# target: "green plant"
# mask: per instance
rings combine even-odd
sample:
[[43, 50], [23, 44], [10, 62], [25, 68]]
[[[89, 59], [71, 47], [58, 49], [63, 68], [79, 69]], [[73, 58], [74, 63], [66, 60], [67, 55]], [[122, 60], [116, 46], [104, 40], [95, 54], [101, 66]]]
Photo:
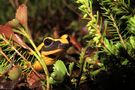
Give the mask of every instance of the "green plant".
[[[49, 73], [48, 68], [41, 54], [38, 49], [38, 48], [33, 41], [31, 37], [31, 35], [28, 28], [28, 23], [27, 21], [28, 17], [27, 12], [27, 8], [25, 4], [21, 4], [23, 5], [20, 5], [16, 12], [16, 14], [15, 19], [12, 20], [5, 24], [0, 26], [0, 38], [2, 42], [0, 44], [1, 45], [0, 50], [1, 57], [3, 62], [1, 62], [1, 66], [2, 68], [0, 74], [2, 76], [4, 76], [8, 71], [8, 78], [12, 80], [18, 80], [21, 76], [22, 74], [20, 73], [25, 72], [27, 72], [28, 69], [28, 73], [31, 71], [32, 71], [37, 74], [36, 75], [40, 77], [40, 76], [37, 71], [35, 71], [32, 65], [32, 61], [33, 59], [37, 59], [41, 65], [45, 74], [44, 74], [46, 78], [45, 80], [44, 78], [44, 82], [46, 82], [46, 84], [43, 83], [43, 89], [46, 87], [47, 90], [50, 90], [50, 84], [53, 84], [62, 83], [63, 80], [67, 73], [67, 70], [63, 62], [59, 60], [54, 65], [54, 73], [53, 71], [50, 77]], [[32, 48], [27, 45], [20, 37], [19, 35], [22, 35], [29, 43], [32, 47]], [[29, 53], [31, 52], [34, 57], [35, 58], [31, 58]], [[26, 51], [21, 50], [19, 49], [26, 49]], [[16, 66], [19, 64], [21, 66]], [[9, 53], [10, 54], [5, 54], [5, 53]], [[14, 42], [16, 43], [18, 44], [14, 44]], [[13, 67], [13, 69], [9, 69]], [[16, 45], [19, 44], [18, 46]], [[60, 77], [58, 76], [61, 75]], [[17, 53], [17, 57], [16, 55]], [[32, 70], [30, 70], [31, 68]], [[23, 71], [22, 70], [23, 68]], [[17, 74], [14, 74], [15, 73]]]
[[[135, 9], [133, 6], [133, 2], [135, 1], [129, 0], [77, 0], [77, 3], [80, 5], [79, 8], [81, 11], [83, 15], [83, 19], [88, 21], [87, 26], [88, 32], [87, 37], [89, 38], [88, 43], [85, 47], [89, 48], [87, 47], [95, 48], [95, 50], [94, 55], [86, 57], [86, 64], [82, 73], [86, 73], [85, 68], [86, 70], [88, 69], [91, 76], [97, 77], [100, 72], [104, 71], [113, 73], [120, 70], [124, 67], [128, 68], [134, 66], [135, 59], [134, 54], [134, 46], [132, 45], [135, 45], [134, 40], [134, 29], [135, 31], [134, 24], [134, 19]], [[89, 64], [89, 67], [87, 67], [87, 64]], [[89, 53], [93, 53], [92, 51]], [[95, 65], [97, 65], [96, 67], [95, 69]], [[95, 63], [92, 62], [96, 61], [95, 62]]]
[[[57, 87], [62, 89], [65, 88], [69, 90], [74, 89], [78, 90], [84, 86], [82, 85], [88, 85], [85, 89], [89, 88], [93, 90], [110, 90], [110, 85], [115, 90], [117, 85], [122, 88], [128, 85], [128, 78], [132, 81], [134, 81], [135, 70], [135, 15], [134, 17], [135, 12], [134, 1], [132, 0], [76, 0], [76, 1], [83, 16], [82, 19], [87, 22], [87, 34], [83, 34], [82, 31], [79, 31], [80, 27], [78, 21], [74, 21], [66, 26], [64, 24], [60, 25], [57, 23], [50, 23], [50, 21], [56, 20], [58, 23], [57, 18], [60, 18], [60, 22], [66, 19], [73, 20], [71, 13], [66, 13], [66, 10], [71, 10], [74, 14], [78, 14], [68, 3], [73, 1], [57, 0], [59, 1], [51, 0], [43, 0], [39, 1], [35, 0], [22, 0], [18, 1], [27, 3], [28, 8], [31, 12], [27, 15], [27, 8], [25, 4], [20, 5], [10, 0], [10, 2], [14, 8], [19, 5], [14, 19], [10, 21], [3, 25], [0, 25], [0, 76], [3, 80], [7, 80], [14, 81], [17, 83], [19, 79], [25, 79], [29, 85], [30, 89], [35, 89], [36, 86], [43, 87], [41, 88], [49, 90]], [[46, 37], [53, 26], [54, 34], [57, 36], [58, 33], [63, 34], [63, 27], [68, 30], [71, 35], [69, 35], [71, 45], [62, 59], [64, 58], [64, 61], [58, 60], [51, 66], [47, 66], [40, 52], [33, 39], [31, 33], [35, 33], [33, 30], [30, 34], [29, 25], [35, 26], [36, 23], [36, 28], [32, 27], [37, 31], [43, 23], [43, 28], [48, 30]], [[36, 60], [42, 65], [39, 67], [43, 67], [43, 71], [37, 72], [32, 65]], [[8, 20], [4, 18], [8, 15], [3, 16], [1, 21], [4, 22]], [[28, 24], [28, 16], [32, 22]], [[39, 12], [40, 10], [49, 12], [45, 13]], [[44, 28], [45, 22], [48, 26]], [[60, 60], [62, 55], [61, 56], [57, 56]], [[59, 17], [59, 14], [63, 16]], [[85, 37], [81, 37], [82, 34]], [[125, 86], [121, 86], [121, 84]], [[96, 87], [93, 85], [97, 85]]]

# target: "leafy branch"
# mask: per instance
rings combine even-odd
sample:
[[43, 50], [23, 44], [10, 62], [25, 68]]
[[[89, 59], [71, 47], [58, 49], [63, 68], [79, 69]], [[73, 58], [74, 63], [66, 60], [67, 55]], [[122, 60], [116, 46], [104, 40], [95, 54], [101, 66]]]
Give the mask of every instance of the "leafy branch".
[[124, 48], [126, 49], [126, 46], [123, 39], [121, 34], [120, 33], [118, 26], [117, 26], [113, 16], [111, 14], [110, 18], [111, 17], [113, 24], [114, 28], [115, 27], [118, 34], [121, 42]]
[[[22, 6], [21, 4], [17, 10], [15, 19], [12, 19], [14, 20], [8, 22], [7, 24], [3, 25], [0, 26], [0, 34], [4, 35], [6, 37], [5, 39], [2, 35], [1, 38], [1, 39], [11, 47], [22, 59], [29, 63], [25, 57], [11, 44], [10, 46], [10, 42], [7, 41], [6, 38], [10, 39], [10, 38], [24, 48], [28, 50], [33, 53], [33, 54], [37, 59], [43, 68], [44, 71], [46, 76], [47, 84], [47, 90], [51, 89], [50, 88], [49, 79], [49, 74], [48, 69], [43, 58], [42, 57], [35, 44], [32, 40], [31, 37], [31, 35], [28, 28], [27, 23], [27, 8], [23, 3]], [[27, 39], [34, 49], [34, 50], [27, 46], [20, 38], [17, 34], [14, 33], [17, 33], [23, 36]], [[34, 71], [33, 67], [30, 65], [33, 70]]]

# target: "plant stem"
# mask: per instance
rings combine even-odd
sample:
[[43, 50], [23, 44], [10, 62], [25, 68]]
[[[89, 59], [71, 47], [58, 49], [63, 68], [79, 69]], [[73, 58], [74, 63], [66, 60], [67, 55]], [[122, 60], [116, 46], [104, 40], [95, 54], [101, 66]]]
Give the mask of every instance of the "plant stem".
[[81, 64], [80, 68], [80, 72], [78, 78], [77, 85], [76, 86], [76, 90], [80, 89], [79, 88], [80, 81], [82, 76], [83, 72], [84, 60], [85, 62], [84, 58], [86, 50], [86, 48], [85, 48], [83, 49], [82, 50], [80, 56], [80, 66]]
[[116, 26], [116, 21], [115, 21], [113, 16], [111, 14], [110, 16], [113, 22], [114, 27], [115, 27], [118, 34], [121, 42], [124, 48], [126, 49], [126, 46], [122, 37], [119, 31], [119, 29], [117, 25]]
[[[24, 29], [24, 28], [19, 28], [20, 32], [19, 33], [20, 33], [28, 39], [31, 45], [32, 45], [35, 51], [33, 51], [31, 48], [29, 48], [30, 52], [32, 52], [34, 56], [37, 58], [38, 61], [38, 60], [42, 67], [43, 67], [43, 70], [44, 70], [46, 77], [46, 80], [47, 80], [47, 90], [50, 90], [50, 84], [49, 84], [49, 72], [47, 66], [38, 49], [37, 48], [33, 41], [32, 41], [31, 36], [29, 35], [29, 33], [26, 32], [26, 31], [29, 31], [27, 30], [25, 31], [26, 28]], [[28, 29], [28, 28], [27, 28]]]
[[[44, 59], [41, 57], [41, 55], [33, 41], [31, 39], [29, 35], [24, 31], [27, 38], [30, 42], [31, 44], [34, 48], [36, 52], [35, 54], [33, 51], [34, 50], [31, 50], [34, 55], [35, 55], [39, 62], [42, 66], [44, 71], [45, 71], [47, 82], [47, 90], [50, 90], [49, 77], [49, 72], [46, 64], [45, 63]], [[37, 55], [36, 56], [36, 54], [37, 54]]]

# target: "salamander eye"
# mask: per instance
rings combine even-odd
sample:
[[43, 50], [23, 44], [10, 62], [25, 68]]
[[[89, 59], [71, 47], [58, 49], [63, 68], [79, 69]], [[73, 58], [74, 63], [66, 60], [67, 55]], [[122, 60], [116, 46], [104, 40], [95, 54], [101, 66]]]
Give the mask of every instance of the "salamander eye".
[[45, 39], [44, 42], [45, 47], [46, 46], [50, 46], [53, 42], [53, 40], [49, 39]]

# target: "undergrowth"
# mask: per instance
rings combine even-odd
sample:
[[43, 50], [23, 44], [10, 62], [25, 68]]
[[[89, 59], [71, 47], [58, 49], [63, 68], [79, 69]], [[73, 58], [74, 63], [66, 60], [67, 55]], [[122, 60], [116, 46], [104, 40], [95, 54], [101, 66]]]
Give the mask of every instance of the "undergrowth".
[[[31, 1], [24, 0], [24, 4], [20, 5], [17, 3], [10, 1], [10, 2], [14, 8], [18, 7], [16, 12], [15, 19], [12, 20], [6, 23], [7, 19], [3, 16], [0, 20], [7, 24], [1, 25], [0, 26], [0, 78], [1, 80], [0, 85], [6, 88], [12, 87], [13, 88], [19, 87], [20, 83], [25, 83], [23, 87], [30, 89], [38, 89], [49, 90], [54, 89], [79, 90], [83, 89], [88, 90], [112, 90], [120, 88], [121, 89], [134, 89], [134, 84], [133, 86], [135, 71], [134, 73], [135, 65], [135, 9], [133, 0], [76, 0], [74, 5], [78, 6], [79, 11], [80, 10], [81, 14], [72, 7], [73, 6], [67, 3], [73, 3], [73, 1], [60, 0], [56, 1], [51, 0]], [[43, 33], [40, 34], [32, 29], [40, 29], [44, 30], [47, 34], [40, 38], [45, 44], [40, 45], [46, 45], [45, 40], [51, 40], [46, 42], [48, 46], [41, 50], [37, 50], [40, 48], [37, 44], [39, 43], [37, 37]], [[68, 48], [66, 47], [60, 54], [52, 55], [52, 58], [50, 58], [51, 55], [42, 56], [42, 51], [46, 52], [53, 51], [54, 47], [60, 49], [59, 42], [62, 48], [68, 44]], [[5, 83], [13, 82], [12, 86], [5, 87]], [[48, 14], [38, 12], [39, 9], [43, 10], [48, 11]], [[32, 11], [27, 15], [27, 8]], [[36, 28], [28, 29], [35, 26], [35, 24], [37, 24]], [[47, 20], [41, 20], [46, 17], [47, 15]], [[79, 17], [72, 21], [77, 15]], [[82, 24], [83, 27], [79, 26], [80, 22]], [[73, 12], [67, 14], [66, 11]], [[62, 17], [58, 17], [60, 13]], [[57, 20], [56, 24], [53, 20]], [[51, 45], [51, 42], [56, 43]], [[49, 50], [50, 51], [45, 51], [45, 49]], [[85, 21], [83, 23], [79, 21]], [[52, 37], [46, 37], [50, 35]], [[40, 70], [36, 69], [40, 67]], [[34, 6], [35, 4], [39, 7]], [[40, 5], [45, 3], [45, 5]], [[28, 7], [25, 5], [27, 3]], [[83, 19], [78, 19], [80, 17]], [[29, 18], [31, 20], [28, 22]], [[53, 22], [49, 22], [52, 20]], [[63, 25], [63, 21], [65, 22]], [[52, 29], [52, 31], [48, 31]], [[86, 24], [84, 27], [83, 25]], [[33, 37], [36, 36], [36, 38]]]

